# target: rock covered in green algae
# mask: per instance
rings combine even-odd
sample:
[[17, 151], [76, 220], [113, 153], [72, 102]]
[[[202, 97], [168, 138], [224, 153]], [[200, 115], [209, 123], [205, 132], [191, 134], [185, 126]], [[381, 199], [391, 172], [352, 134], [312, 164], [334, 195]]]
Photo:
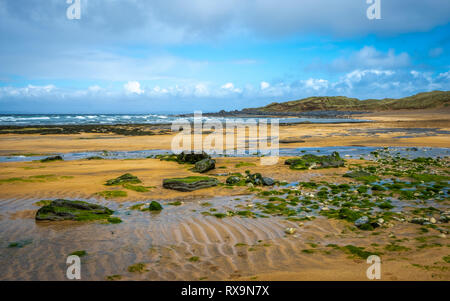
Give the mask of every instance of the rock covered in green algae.
[[37, 211], [35, 219], [41, 221], [45, 220], [52, 221], [71, 220], [80, 221], [85, 221], [107, 219], [115, 212], [106, 207], [95, 204], [88, 203], [83, 201], [73, 201], [61, 199], [58, 199], [53, 201], [48, 205], [42, 207]]
[[247, 184], [248, 185], [250, 184], [254, 186], [271, 186], [275, 184], [275, 181], [271, 178], [267, 177], [263, 177], [260, 173], [257, 173], [253, 174], [248, 170], [247, 169], [245, 177], [240, 174], [237, 173], [230, 176], [226, 179], [226, 183], [229, 185], [243, 185]]
[[230, 176], [226, 179], [226, 183], [230, 185], [233, 185], [238, 183], [242, 180], [241, 179], [239, 176], [233, 175], [231, 176]]
[[187, 163], [194, 164], [205, 159], [211, 159], [211, 157], [207, 154], [204, 152], [198, 154], [193, 152], [189, 153], [181, 152], [177, 157], [177, 161], [180, 163]]
[[164, 188], [176, 190], [186, 192], [216, 186], [220, 183], [216, 178], [209, 177], [193, 176], [182, 178], [172, 178], [163, 180], [163, 186]]
[[208, 159], [204, 159], [195, 163], [195, 168], [194, 166], [193, 171], [197, 172], [202, 173], [206, 172], [215, 168], [215, 165], [216, 161], [212, 159], [206, 158]]
[[141, 183], [141, 180], [137, 177], [129, 173], [127, 173], [123, 175], [114, 179], [111, 179], [107, 181], [105, 185], [110, 186], [118, 185], [127, 183], [130, 184], [136, 184]]
[[148, 209], [150, 211], [161, 211], [163, 208], [160, 203], [156, 202], [157, 201], [152, 201], [149, 206]]
[[317, 155], [309, 154], [304, 155], [298, 158], [286, 159], [285, 164], [290, 166], [291, 169], [302, 170], [307, 169], [311, 169], [330, 168], [343, 167], [345, 163], [345, 160], [341, 158], [338, 152], [334, 152], [330, 155], [318, 156]]

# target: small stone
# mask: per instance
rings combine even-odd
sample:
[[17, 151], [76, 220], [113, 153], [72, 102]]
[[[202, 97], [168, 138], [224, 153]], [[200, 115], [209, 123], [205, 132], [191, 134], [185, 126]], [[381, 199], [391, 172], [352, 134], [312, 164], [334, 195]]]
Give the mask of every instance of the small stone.
[[330, 209], [327, 207], [323, 207], [322, 210], [324, 211], [328, 211]]
[[380, 224], [383, 224], [384, 223], [384, 219], [382, 218], [380, 218], [376, 221]]
[[440, 236], [438, 237], [442, 238], [446, 238], [446, 234], [442, 233], [438, 235]]
[[364, 216], [356, 220], [354, 224], [355, 224], [356, 227], [359, 227], [363, 225], [368, 223], [369, 222], [369, 218], [366, 216]]
[[435, 224], [437, 222], [435, 218], [433, 217], [431, 217], [429, 221], [433, 224]]
[[262, 184], [265, 186], [271, 186], [275, 184], [275, 182], [272, 178], [266, 177], [262, 177]]
[[294, 234], [296, 231], [296, 229], [294, 228], [286, 228], [284, 232], [287, 234]]

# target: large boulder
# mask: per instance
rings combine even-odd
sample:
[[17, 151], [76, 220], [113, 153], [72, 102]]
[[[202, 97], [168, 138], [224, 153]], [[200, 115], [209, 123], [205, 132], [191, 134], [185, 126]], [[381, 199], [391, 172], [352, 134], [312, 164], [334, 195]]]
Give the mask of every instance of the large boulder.
[[220, 183], [216, 178], [209, 177], [193, 176], [189, 177], [181, 178], [172, 178], [163, 180], [163, 187], [169, 189], [186, 192], [216, 186]]
[[271, 186], [275, 184], [275, 182], [272, 178], [266, 177], [262, 177], [262, 184], [265, 186]]
[[49, 204], [40, 208], [37, 212], [35, 219], [40, 221], [45, 220], [54, 221], [69, 220], [82, 221], [97, 220], [106, 219], [115, 212], [106, 207], [95, 204], [88, 203], [83, 201], [73, 201], [61, 199], [58, 199], [53, 201]]
[[177, 157], [177, 161], [180, 163], [187, 163], [194, 164], [202, 160], [211, 158], [209, 155], [204, 152], [200, 153], [195, 153], [193, 152], [189, 153], [181, 152]]
[[215, 168], [215, 165], [216, 161], [212, 159], [206, 158], [208, 159], [204, 159], [195, 163], [195, 168], [194, 166], [193, 171], [197, 172], [202, 173], [206, 172]]

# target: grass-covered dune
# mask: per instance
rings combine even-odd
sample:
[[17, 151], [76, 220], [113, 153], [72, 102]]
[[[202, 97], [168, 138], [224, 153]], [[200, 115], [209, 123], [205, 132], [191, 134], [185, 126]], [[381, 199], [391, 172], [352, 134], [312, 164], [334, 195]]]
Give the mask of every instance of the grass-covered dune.
[[264, 107], [256, 108], [248, 108], [243, 110], [243, 112], [251, 113], [260, 112], [296, 112], [319, 111], [382, 111], [399, 110], [428, 109], [449, 107], [450, 103], [450, 91], [434, 91], [417, 94], [412, 96], [397, 99], [387, 98], [379, 100], [375, 99], [360, 100], [356, 98], [351, 98], [343, 96], [336, 96], [332, 97], [322, 96], [304, 98], [304, 99], [279, 103], [275, 102]]

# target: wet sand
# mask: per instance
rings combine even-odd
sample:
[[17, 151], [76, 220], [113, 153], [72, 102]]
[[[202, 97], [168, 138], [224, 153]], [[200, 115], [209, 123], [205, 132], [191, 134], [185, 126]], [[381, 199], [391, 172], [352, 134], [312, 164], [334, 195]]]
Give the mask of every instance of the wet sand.
[[[368, 265], [364, 260], [328, 246], [329, 244], [361, 246], [372, 252], [382, 252], [382, 280], [450, 280], [449, 264], [441, 259], [448, 255], [449, 237], [428, 233], [428, 241], [441, 247], [419, 248], [421, 243], [416, 240], [421, 226], [410, 223], [395, 222], [393, 227], [377, 229], [377, 236], [365, 231], [349, 231], [349, 222], [321, 217], [301, 222], [287, 220], [283, 217], [249, 218], [235, 216], [220, 219], [202, 214], [212, 208], [222, 211], [252, 204], [259, 199], [248, 187], [215, 187], [188, 193], [162, 189], [162, 178], [198, 175], [189, 170], [191, 166], [155, 159], [133, 160], [81, 160], [46, 163], [34, 162], [1, 163], [1, 180], [15, 178], [21, 180], [0, 182], [0, 252], [0, 280], [65, 280], [66, 258], [72, 252], [86, 249], [87, 255], [82, 258], [82, 280], [358, 280], [365, 281]], [[363, 118], [382, 118], [373, 123], [326, 125], [308, 124], [280, 127], [280, 139], [295, 137], [306, 141], [302, 143], [280, 145], [280, 147], [337, 146], [341, 145], [450, 147], [448, 115], [434, 114], [419, 120], [394, 120], [392, 115], [370, 115]], [[169, 149], [173, 134], [138, 137], [98, 134], [64, 135], [9, 135], [0, 135], [0, 154], [27, 153], [60, 153], [93, 150], [124, 150]], [[56, 198], [79, 199], [105, 205], [113, 209], [124, 222], [114, 225], [91, 222], [87, 223], [67, 222], [36, 222], [33, 217], [38, 207], [34, 203], [40, 200]], [[281, 181], [293, 182], [314, 180], [332, 183], [348, 183], [350, 179], [341, 177], [349, 168], [296, 171], [283, 164], [285, 158], [281, 158], [276, 166], [261, 166], [258, 158], [216, 158], [216, 170], [208, 171], [207, 175], [238, 172], [243, 173], [247, 169]], [[125, 173], [132, 173], [140, 178], [149, 191], [142, 193], [124, 189], [104, 186], [105, 181]], [[128, 209], [135, 203], [159, 200], [165, 209], [158, 214]], [[102, 190], [126, 190], [128, 196], [106, 200], [96, 194]], [[399, 252], [387, 252], [382, 248], [392, 241], [394, 237], [410, 250]], [[145, 266], [143, 273], [129, 272], [127, 267], [141, 262]], [[28, 243], [21, 248], [8, 248], [9, 243], [24, 240]], [[288, 226], [296, 229], [295, 234], [287, 235], [284, 231]], [[183, 201], [180, 206], [169, 205], [175, 200]], [[347, 165], [365, 162], [350, 159]], [[227, 176], [217, 176], [222, 183]]]

